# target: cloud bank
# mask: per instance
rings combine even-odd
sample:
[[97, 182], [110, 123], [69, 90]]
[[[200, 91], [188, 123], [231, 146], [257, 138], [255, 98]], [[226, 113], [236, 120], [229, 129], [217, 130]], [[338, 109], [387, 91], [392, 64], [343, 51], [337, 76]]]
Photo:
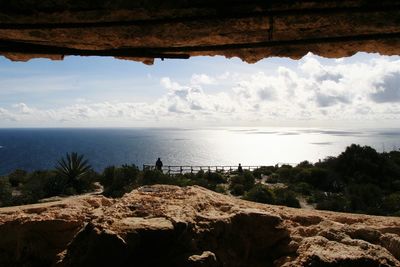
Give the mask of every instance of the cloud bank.
[[[162, 86], [165, 90], [165, 94], [151, 102], [112, 102], [108, 101], [96, 102], [80, 99], [70, 105], [45, 109], [40, 109], [21, 102], [8, 107], [0, 107], [0, 120], [11, 125], [15, 124], [22, 125], [77, 125], [104, 126], [169, 125], [180, 126], [197, 123], [219, 125], [245, 124], [266, 125], [271, 122], [292, 121], [362, 121], [391, 120], [395, 123], [400, 117], [400, 60], [394, 60], [388, 57], [378, 57], [365, 62], [344, 62], [339, 60], [324, 64], [317, 56], [309, 55], [299, 61], [297, 68], [279, 67], [276, 73], [272, 74], [261, 70], [249, 74], [224, 72], [212, 74], [196, 73], [186, 79], [186, 84], [164, 76], [155, 86]], [[209, 87], [215, 88], [210, 92]]]

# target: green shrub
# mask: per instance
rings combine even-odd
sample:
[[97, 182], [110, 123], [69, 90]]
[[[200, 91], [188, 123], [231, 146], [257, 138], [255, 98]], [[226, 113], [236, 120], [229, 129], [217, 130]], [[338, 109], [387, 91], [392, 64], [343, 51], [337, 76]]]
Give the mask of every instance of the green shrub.
[[104, 169], [100, 179], [100, 183], [106, 188], [110, 187], [114, 183], [115, 175], [115, 171], [116, 167], [114, 166], [109, 166]]
[[[49, 171], [36, 171], [28, 175], [26, 183], [22, 186], [23, 202], [28, 203], [35, 203], [40, 199], [49, 197], [57, 195], [61, 193], [64, 189], [64, 181], [66, 181], [66, 178], [61, 178], [57, 176], [55, 172]], [[60, 183], [57, 182], [60, 181]]]
[[11, 204], [12, 202], [12, 189], [11, 185], [9, 181], [6, 177], [0, 177], [0, 207], [3, 206], [7, 206]]
[[279, 175], [275, 173], [271, 174], [268, 178], [267, 182], [271, 184], [275, 184], [280, 182], [279, 177]]
[[313, 164], [306, 160], [301, 162], [295, 167], [305, 169], [314, 167]]
[[314, 189], [311, 185], [305, 182], [300, 182], [292, 185], [290, 185], [290, 189], [292, 189], [294, 191], [303, 195], [309, 196], [313, 193]]
[[84, 157], [84, 155], [80, 155], [75, 152], [69, 154], [67, 153], [65, 158], [61, 158], [57, 163], [55, 168], [57, 173], [59, 177], [67, 178], [68, 184], [76, 189], [77, 189], [77, 184], [79, 179], [83, 176], [87, 174], [91, 169], [91, 167], [88, 162]]
[[279, 177], [279, 180], [282, 181], [289, 181], [294, 177], [293, 174], [293, 167], [289, 165], [283, 165], [278, 169], [276, 173]]
[[324, 169], [318, 168], [307, 168], [309, 169], [305, 169], [298, 173], [296, 180], [300, 182], [304, 182], [309, 184], [315, 187], [320, 188], [324, 181], [327, 177], [328, 175], [328, 171]]
[[78, 194], [80, 194], [93, 191], [95, 189], [94, 187], [94, 183], [98, 181], [100, 181], [100, 175], [94, 171], [92, 170], [90, 170], [87, 172], [78, 179], [76, 180], [74, 189], [75, 188]]
[[12, 173], [8, 175], [9, 181], [12, 187], [17, 187], [21, 184], [22, 184], [26, 181], [27, 177], [27, 172], [23, 170], [17, 169], [16, 170], [12, 172]]
[[400, 192], [395, 192], [397, 193], [393, 193], [385, 197], [383, 201], [383, 205], [382, 206], [386, 213], [391, 214], [400, 214]]
[[164, 184], [168, 184], [168, 181], [170, 177], [168, 175], [164, 174], [160, 171], [156, 170], [145, 170], [143, 174], [142, 180], [140, 181], [140, 185], [145, 185]]
[[231, 183], [230, 187], [230, 191], [232, 195], [237, 196], [243, 195], [245, 193], [245, 189], [243, 185], [241, 184], [234, 184], [232, 185]]
[[275, 167], [273, 166], [263, 166], [261, 167], [256, 169], [252, 172], [254, 177], [257, 177], [255, 178], [260, 179], [262, 175], [270, 175], [275, 171]]
[[222, 194], [226, 194], [227, 193], [227, 189], [224, 185], [220, 184], [215, 187], [215, 191]]
[[273, 193], [265, 186], [261, 184], [257, 184], [252, 188], [245, 194], [244, 199], [256, 202], [268, 204], [274, 204], [275, 202]]
[[[253, 175], [250, 171], [246, 170], [241, 174], [231, 177], [230, 184], [230, 191], [235, 195], [240, 195], [249, 190], [253, 187], [255, 183], [255, 179]], [[241, 194], [239, 193], [242, 192]]]
[[[140, 172], [138, 168], [134, 165], [122, 165], [121, 167], [117, 167], [113, 166], [107, 167], [103, 172], [100, 179], [101, 182], [104, 187], [104, 195], [111, 197], [120, 197], [124, 194], [130, 191], [139, 185], [140, 181], [138, 181]], [[154, 173], [161, 174], [161, 172], [157, 171], [145, 171], [145, 173], [150, 172]], [[151, 181], [149, 178], [147, 181], [151, 185]], [[141, 180], [144, 182], [144, 179]]]
[[217, 185], [216, 184], [226, 183], [226, 180], [222, 174], [217, 172], [207, 172], [205, 175], [205, 177], [208, 182], [209, 183]]
[[[53, 173], [49, 174], [42, 174], [48, 176], [39, 179], [43, 179], [43, 185], [42, 183], [43, 188], [44, 196], [45, 197], [57, 196], [66, 194], [65, 191], [68, 185], [68, 180], [64, 177], [60, 177]], [[32, 178], [33, 177], [29, 178], [32, 179]]]
[[373, 184], [353, 184], [348, 186], [346, 194], [350, 200], [351, 204], [351, 211], [354, 212], [361, 213], [374, 214], [378, 215], [383, 213], [381, 208], [382, 204], [383, 194], [382, 190], [377, 186]]
[[180, 175], [176, 175], [169, 177], [167, 177], [164, 182], [165, 184], [174, 185], [182, 187], [189, 186], [195, 184], [195, 181], [189, 178], [187, 178], [191, 176], [182, 175], [178, 174]]
[[300, 208], [300, 204], [296, 196], [295, 192], [286, 188], [280, 188], [273, 190], [273, 191], [275, 198], [275, 204], [280, 205], [297, 208]]
[[332, 194], [328, 194], [317, 202], [317, 204], [316, 208], [322, 210], [338, 211], [343, 212], [348, 212], [350, 207], [350, 203], [348, 199], [344, 196], [342, 195]]

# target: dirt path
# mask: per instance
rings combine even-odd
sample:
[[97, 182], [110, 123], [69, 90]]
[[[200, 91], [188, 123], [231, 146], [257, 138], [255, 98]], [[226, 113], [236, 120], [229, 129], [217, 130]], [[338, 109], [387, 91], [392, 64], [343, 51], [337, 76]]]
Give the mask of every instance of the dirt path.
[[302, 196], [297, 197], [298, 201], [299, 199], [300, 207], [303, 209], [311, 210], [315, 210], [315, 206], [311, 204], [307, 203], [306, 199]]

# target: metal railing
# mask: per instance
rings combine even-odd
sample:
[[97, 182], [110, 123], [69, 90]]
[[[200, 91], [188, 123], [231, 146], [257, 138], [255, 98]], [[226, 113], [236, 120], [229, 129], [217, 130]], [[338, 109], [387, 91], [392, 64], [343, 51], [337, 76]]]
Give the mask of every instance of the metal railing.
[[[209, 172], [229, 173], [233, 172], [238, 171], [238, 165], [233, 166], [223, 165], [219, 165], [201, 166], [197, 165], [193, 166], [189, 165], [175, 166], [169, 165], [167, 166], [163, 166], [162, 169], [163, 173], [174, 175], [174, 174], [197, 173], [200, 171]], [[242, 169], [245, 170], [253, 171], [256, 169], [260, 168], [262, 166], [242, 166]], [[145, 164], [143, 166], [143, 170], [155, 170], [157, 166], [153, 165]]]

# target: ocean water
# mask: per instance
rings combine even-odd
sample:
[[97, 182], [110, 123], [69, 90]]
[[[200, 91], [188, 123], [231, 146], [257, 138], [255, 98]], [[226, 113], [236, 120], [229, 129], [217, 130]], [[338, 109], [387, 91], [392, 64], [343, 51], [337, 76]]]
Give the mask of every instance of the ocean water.
[[0, 175], [6, 174], [18, 168], [30, 171], [41, 169], [53, 168], [58, 160], [68, 152], [76, 152], [83, 153], [89, 160], [94, 169], [99, 171], [110, 165], [135, 164], [141, 167], [144, 164], [153, 164], [159, 156], [165, 165], [236, 165], [240, 163], [244, 165], [268, 165], [280, 163], [287, 163], [294, 164], [304, 160], [315, 162], [328, 156], [336, 156], [352, 143], [371, 146], [380, 151], [388, 151], [400, 148], [400, 129], [348, 130], [305, 128], [207, 128], [195, 129], [120, 128], [116, 129], [0, 129]]

